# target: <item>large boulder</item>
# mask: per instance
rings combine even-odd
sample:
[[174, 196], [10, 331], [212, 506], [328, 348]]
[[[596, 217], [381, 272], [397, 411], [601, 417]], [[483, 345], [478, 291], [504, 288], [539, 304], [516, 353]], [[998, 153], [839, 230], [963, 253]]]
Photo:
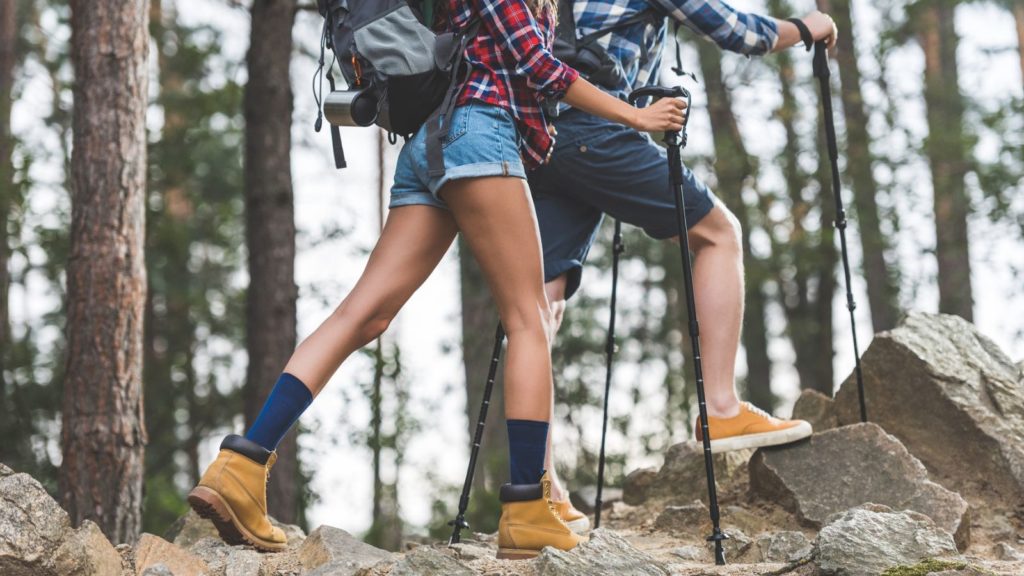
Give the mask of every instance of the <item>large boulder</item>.
[[36, 480], [27, 474], [17, 473], [0, 463], [0, 574], [7, 576], [119, 576], [121, 572], [121, 557], [95, 524], [87, 520], [76, 530], [72, 528], [67, 514]]
[[449, 553], [429, 546], [419, 546], [398, 560], [390, 569], [389, 576], [475, 576], [476, 572]]
[[569, 551], [558, 550], [550, 547], [544, 549], [536, 561], [537, 575], [542, 576], [620, 576], [624, 575], [637, 576], [669, 576], [669, 570], [665, 565], [629, 544], [626, 540], [614, 533], [599, 529], [592, 532], [589, 540]]
[[808, 421], [815, 432], [821, 432], [835, 428], [839, 425], [833, 398], [815, 390], [807, 389], [801, 392], [793, 409], [792, 418]]
[[[666, 452], [664, 462], [660, 469], [646, 468], [635, 471], [626, 478], [623, 488], [623, 500], [626, 504], [635, 505], [650, 503], [686, 505], [696, 499], [706, 501], [708, 497], [707, 492], [703, 449], [699, 443], [690, 441], [674, 445]], [[748, 449], [714, 455], [716, 479], [719, 484], [726, 483], [744, 469], [752, 453]]]
[[148, 568], [162, 565], [169, 569], [176, 576], [205, 576], [211, 572], [209, 565], [202, 558], [155, 535], [143, 533], [135, 547], [135, 560], [136, 574], [142, 575]]
[[940, 557], [956, 557], [957, 550], [951, 535], [935, 525], [927, 516], [911, 511], [895, 512], [885, 506], [867, 505], [846, 511], [831, 518], [818, 534], [813, 555], [821, 576], [877, 576], [893, 566], [912, 565], [922, 560]]
[[779, 504], [797, 516], [803, 524], [816, 528], [821, 527], [831, 515], [865, 503], [883, 504], [898, 510], [912, 510], [929, 516], [939, 526], [954, 535], [962, 549], [969, 544], [969, 506], [961, 496], [929, 480], [927, 470], [898, 440], [873, 423], [846, 426], [814, 435], [809, 441], [794, 445], [758, 450], [750, 462], [750, 487], [753, 494]]
[[[990, 340], [978, 332], [973, 325], [956, 316], [912, 313], [896, 329], [876, 335], [862, 359], [868, 418], [898, 438], [932, 473], [936, 481], [969, 497], [981, 499], [991, 505], [1024, 500], [1024, 386], [1020, 369]], [[857, 422], [860, 416], [855, 379], [851, 376], [843, 385], [836, 398], [837, 415], [841, 425]]]
[[363, 568], [371, 566], [381, 561], [390, 559], [393, 554], [359, 540], [344, 530], [329, 526], [321, 526], [312, 532], [298, 549], [297, 555], [301, 566], [306, 570], [314, 570], [324, 566], [329, 566], [323, 572], [338, 576], [348, 576], [355, 574]]
[[209, 568], [208, 576], [250, 576], [259, 574], [263, 555], [250, 546], [244, 545], [232, 546], [217, 538], [205, 538], [189, 547], [188, 551], [203, 560]]

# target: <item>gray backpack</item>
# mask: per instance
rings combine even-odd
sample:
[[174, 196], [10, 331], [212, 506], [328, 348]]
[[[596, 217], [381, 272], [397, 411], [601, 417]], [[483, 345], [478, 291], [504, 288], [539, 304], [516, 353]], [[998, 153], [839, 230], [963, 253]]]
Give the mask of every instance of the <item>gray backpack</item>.
[[331, 49], [348, 86], [346, 91], [336, 92], [330, 65], [327, 69], [327, 78], [333, 94], [325, 103], [322, 97], [322, 80], [319, 93], [314, 82], [314, 94], [319, 108], [316, 129], [321, 129], [324, 107], [331, 119], [336, 167], [342, 168], [346, 165], [337, 123], [358, 126], [378, 125], [388, 131], [393, 143], [398, 136], [410, 137], [429, 121], [427, 152], [431, 176], [439, 176], [445, 172], [440, 142], [448, 131], [448, 122], [461, 86], [463, 57], [467, 43], [479, 29], [479, 17], [474, 18], [465, 29], [436, 35], [427, 23], [433, 12], [434, 1], [428, 0], [318, 0], [319, 11], [324, 19], [318, 75], [324, 72], [324, 51]]

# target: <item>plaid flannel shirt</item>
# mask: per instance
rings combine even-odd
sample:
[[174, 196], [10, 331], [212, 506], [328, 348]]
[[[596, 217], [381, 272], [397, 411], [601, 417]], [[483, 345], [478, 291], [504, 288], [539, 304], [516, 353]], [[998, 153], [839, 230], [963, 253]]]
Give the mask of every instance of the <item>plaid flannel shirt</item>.
[[[583, 35], [603, 30], [652, 6], [660, 12], [681, 23], [701, 37], [713, 42], [723, 49], [746, 55], [760, 55], [772, 51], [779, 37], [775, 21], [759, 15], [739, 12], [721, 0], [574, 0], [573, 7], [578, 34]], [[641, 23], [604, 36], [599, 41], [622, 66], [625, 80], [611, 92], [622, 97], [633, 89], [657, 83], [663, 45], [667, 35], [665, 24], [654, 27]]]
[[451, 22], [456, 29], [463, 29], [475, 14], [479, 14], [482, 22], [479, 33], [470, 42], [466, 51], [466, 60], [470, 68], [465, 88], [457, 101], [459, 105], [475, 100], [502, 107], [510, 111], [515, 119], [522, 140], [521, 151], [527, 170], [546, 162], [555, 142], [549, 131], [541, 105], [542, 98], [561, 99], [571, 83], [577, 79], [578, 73], [552, 56], [550, 50], [554, 37], [553, 19], [546, 13], [539, 18], [534, 17], [525, 0], [446, 0]]

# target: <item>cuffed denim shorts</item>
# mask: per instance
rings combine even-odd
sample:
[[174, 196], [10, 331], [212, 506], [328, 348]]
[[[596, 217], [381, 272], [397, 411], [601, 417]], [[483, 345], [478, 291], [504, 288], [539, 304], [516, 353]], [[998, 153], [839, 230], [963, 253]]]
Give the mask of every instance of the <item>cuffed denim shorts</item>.
[[458, 179], [494, 176], [508, 176], [526, 179], [526, 174], [519, 150], [520, 140], [514, 119], [510, 112], [500, 107], [473, 101], [453, 110], [449, 133], [443, 140], [442, 147], [446, 171], [442, 177], [429, 177], [426, 149], [426, 124], [402, 148], [397, 161], [389, 208], [411, 205], [427, 205], [447, 210], [447, 206], [437, 193], [449, 181]]
[[[550, 163], [530, 173], [529, 182], [534, 198], [543, 247], [545, 282], [567, 273], [566, 299], [572, 295], [581, 283], [583, 263], [595, 238], [605, 213], [622, 221], [643, 228], [648, 235], [656, 239], [666, 239], [678, 236], [674, 191], [671, 185], [666, 150], [654, 142], [649, 135], [577, 110], [567, 110], [554, 121], [559, 136]], [[683, 166], [685, 212], [688, 227], [692, 227], [711, 211], [716, 202], [712, 193], [689, 169]]]

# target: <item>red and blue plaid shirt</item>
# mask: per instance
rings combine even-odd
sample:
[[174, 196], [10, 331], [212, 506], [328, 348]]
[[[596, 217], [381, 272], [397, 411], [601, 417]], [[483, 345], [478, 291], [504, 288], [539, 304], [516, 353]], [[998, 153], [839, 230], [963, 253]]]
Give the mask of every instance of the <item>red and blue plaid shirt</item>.
[[481, 23], [479, 34], [469, 42], [466, 52], [466, 61], [470, 68], [465, 86], [457, 102], [459, 106], [473, 99], [509, 110], [515, 119], [522, 140], [521, 153], [527, 169], [532, 169], [546, 162], [553, 147], [554, 139], [548, 128], [541, 105], [542, 99], [561, 99], [569, 87], [578, 77], [578, 72], [553, 57], [549, 49], [554, 39], [553, 17], [548, 10], [536, 19], [525, 0], [446, 0], [452, 26], [463, 29], [474, 15], [480, 15]]

